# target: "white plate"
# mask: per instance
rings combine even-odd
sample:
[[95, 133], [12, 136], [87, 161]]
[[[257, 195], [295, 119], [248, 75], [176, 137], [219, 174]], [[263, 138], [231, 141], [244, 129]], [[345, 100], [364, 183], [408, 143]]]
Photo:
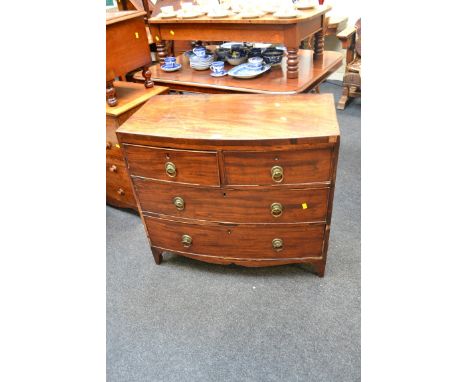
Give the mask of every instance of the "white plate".
[[266, 49], [272, 46], [271, 42], [270, 44], [266, 43], [254, 43], [253, 47], [255, 48]]
[[228, 76], [229, 75], [236, 78], [247, 79], [253, 78], [258, 76], [264, 73], [270, 69], [271, 65], [267, 64], [263, 65], [261, 69], [259, 70], [254, 70], [250, 68], [248, 63], [247, 63], [236, 66], [228, 71]]
[[307, 9], [311, 9], [315, 8], [315, 5], [311, 3], [306, 3], [302, 4], [300, 3], [296, 3], [295, 6], [298, 9], [303, 10]]
[[194, 18], [200, 17], [204, 14], [199, 12], [197, 13], [190, 13], [180, 12], [180, 10], [177, 14], [177, 17], [185, 19]]
[[157, 17], [160, 18], [164, 19], [165, 18], [173, 18], [177, 17], [177, 14], [175, 12], [171, 14], [165, 14], [161, 12], [162, 13], [159, 13]]
[[243, 47], [243, 42], [228, 42], [221, 44], [221, 46], [219, 47], [227, 49], [231, 49], [232, 45], [242, 45]]
[[228, 17], [231, 15], [226, 11], [225, 13], [221, 13], [217, 14], [208, 13], [207, 16], [213, 18], [221, 18]]

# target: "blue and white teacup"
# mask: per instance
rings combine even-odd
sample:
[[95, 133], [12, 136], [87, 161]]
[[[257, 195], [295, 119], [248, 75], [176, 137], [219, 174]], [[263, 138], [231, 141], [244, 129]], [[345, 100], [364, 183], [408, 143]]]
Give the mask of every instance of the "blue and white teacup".
[[176, 65], [176, 58], [174, 57], [165, 57], [164, 60], [164, 65], [168, 68], [174, 68]]
[[214, 74], [220, 74], [224, 72], [224, 62], [222, 61], [215, 61], [211, 64], [210, 68]]
[[253, 68], [254, 69], [260, 69], [262, 66], [263, 62], [263, 58], [259, 57], [253, 57], [248, 59], [248, 63], [249, 67]]
[[205, 57], [206, 53], [206, 49], [203, 47], [196, 47], [193, 49], [193, 53], [198, 57]]

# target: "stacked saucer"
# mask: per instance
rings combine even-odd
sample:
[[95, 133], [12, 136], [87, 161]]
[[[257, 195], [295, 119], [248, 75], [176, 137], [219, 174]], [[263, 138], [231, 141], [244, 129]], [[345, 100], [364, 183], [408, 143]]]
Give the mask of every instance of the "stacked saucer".
[[201, 56], [193, 55], [189, 57], [190, 63], [190, 67], [196, 70], [206, 70], [210, 67], [214, 60], [214, 55], [212, 54], [207, 54], [209, 55]]

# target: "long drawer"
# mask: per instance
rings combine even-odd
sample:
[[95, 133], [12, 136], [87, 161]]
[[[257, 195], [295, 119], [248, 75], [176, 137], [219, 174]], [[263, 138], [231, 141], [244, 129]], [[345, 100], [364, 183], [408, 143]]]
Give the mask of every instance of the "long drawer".
[[125, 144], [123, 145], [126, 155], [130, 174], [132, 175], [145, 177], [168, 181], [193, 184], [220, 186], [219, 177], [217, 153], [210, 151], [200, 151], [180, 150], [139, 146]]
[[227, 151], [223, 153], [224, 157], [225, 179], [226, 184], [235, 185], [267, 185], [290, 184], [303, 184], [317, 182], [325, 182], [331, 180], [332, 159], [332, 148], [286, 151], [273, 151], [267, 152]]
[[202, 225], [161, 219], [143, 215], [152, 245], [165, 250], [227, 258], [254, 259], [272, 259], [305, 258], [309, 257], [318, 258], [322, 256], [325, 225], [300, 224], [288, 225], [235, 225], [231, 226], [215, 225]]
[[326, 221], [329, 188], [289, 188], [261, 187], [227, 188], [196, 187], [170, 183], [159, 182], [149, 179], [133, 178], [134, 187], [139, 197], [141, 207], [143, 211], [186, 218], [222, 222], [249, 223], [285, 223]]

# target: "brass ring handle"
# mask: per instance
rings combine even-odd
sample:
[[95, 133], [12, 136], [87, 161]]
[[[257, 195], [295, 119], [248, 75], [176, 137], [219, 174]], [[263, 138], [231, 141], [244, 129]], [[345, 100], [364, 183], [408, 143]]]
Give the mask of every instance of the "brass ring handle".
[[276, 238], [272, 240], [272, 245], [273, 249], [277, 251], [278, 252], [282, 250], [283, 248], [283, 240], [279, 238]]
[[174, 163], [170, 162], [166, 162], [165, 166], [166, 174], [170, 177], [175, 177], [176, 175], [176, 167]]
[[182, 244], [185, 248], [189, 248], [192, 244], [192, 240], [191, 236], [184, 234], [182, 237]]
[[283, 168], [280, 166], [273, 166], [271, 169], [272, 180], [278, 183], [283, 181]]
[[283, 211], [283, 207], [280, 203], [274, 202], [276, 203], [272, 203], [270, 209], [271, 207], [271, 212], [272, 216], [276, 218], [277, 217], [281, 216]]
[[185, 204], [184, 199], [181, 197], [174, 197], [173, 199], [173, 203], [177, 209], [178, 210], [180, 211], [184, 210]]
[[115, 165], [113, 165], [108, 169], [112, 172], [117, 172], [117, 166]]

